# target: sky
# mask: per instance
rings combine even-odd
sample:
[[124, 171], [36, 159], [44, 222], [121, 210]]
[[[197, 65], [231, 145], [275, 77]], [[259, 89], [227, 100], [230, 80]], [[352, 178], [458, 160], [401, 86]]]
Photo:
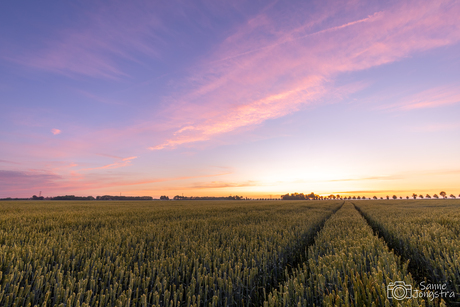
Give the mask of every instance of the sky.
[[158, 198], [162, 195], [272, 197], [293, 192], [369, 196], [406, 196], [444, 191], [457, 196], [460, 192], [460, 17], [460, 1], [431, 1], [203, 1], [5, 1], [0, 3], [0, 198], [68, 195], [144, 195]]

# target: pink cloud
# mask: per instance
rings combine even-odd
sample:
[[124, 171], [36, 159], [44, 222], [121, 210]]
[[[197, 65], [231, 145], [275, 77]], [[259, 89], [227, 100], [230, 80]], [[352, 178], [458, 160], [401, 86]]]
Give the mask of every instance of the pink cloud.
[[33, 194], [38, 193], [37, 189], [38, 190], [46, 186], [50, 188], [54, 188], [58, 187], [58, 182], [62, 180], [62, 176], [50, 172], [44, 171], [31, 170], [25, 171], [20, 171], [0, 170], [0, 174], [1, 190], [2, 194], [8, 193], [12, 193], [20, 191], [27, 191]]
[[197, 183], [185, 189], [213, 189], [228, 188], [232, 188], [239, 187], [237, 188], [245, 187], [258, 186], [259, 184], [258, 182], [249, 180], [250, 181], [240, 182], [235, 182], [217, 181], [205, 182], [201, 183]]
[[443, 86], [427, 90], [420, 93], [416, 95], [403, 104], [399, 109], [406, 110], [410, 110], [424, 108], [432, 108], [449, 105], [453, 104], [460, 103], [460, 91], [458, 85], [452, 86]]
[[460, 129], [460, 124], [458, 123], [435, 123], [433, 124], [427, 124], [423, 126], [413, 127], [411, 129], [412, 131], [419, 132], [428, 132], [447, 131]]
[[53, 135], [56, 135], [61, 133], [61, 130], [57, 129], [52, 129], [51, 131]]
[[96, 170], [103, 169], [114, 169], [127, 166], [131, 164], [132, 160], [137, 158], [137, 156], [132, 156], [134, 157], [122, 158], [117, 158], [118, 161], [103, 166], [92, 168], [81, 169], [80, 171]]
[[91, 193], [92, 190], [102, 189], [106, 190], [112, 188], [126, 187], [165, 182], [179, 181], [191, 179], [216, 177], [231, 174], [227, 171], [222, 171], [217, 173], [193, 176], [165, 177], [161, 178], [128, 179], [124, 176], [118, 175], [99, 175], [93, 174], [83, 175], [72, 172], [68, 175], [60, 175], [50, 171], [34, 170], [21, 171], [7, 170], [0, 170], [0, 182], [3, 182], [0, 186], [0, 193], [6, 197], [10, 196], [17, 197], [28, 197], [42, 190], [44, 195], [56, 195], [62, 193]]
[[20, 163], [8, 160], [4, 160], [0, 159], [0, 163], [11, 164], [21, 165], [20, 164]]
[[[282, 12], [267, 10], [249, 21], [246, 25], [239, 28], [216, 48], [213, 55], [199, 66], [186, 83], [182, 92], [168, 99], [171, 122], [178, 123], [177, 127], [164, 142], [148, 147], [153, 150], [172, 148], [184, 144], [208, 140], [237, 129], [257, 125], [267, 120], [276, 118], [292, 113], [309, 104], [330, 100], [334, 90], [333, 79], [341, 73], [366, 69], [406, 58], [417, 52], [460, 42], [460, 24], [457, 17], [460, 13], [460, 7], [451, 1], [399, 2], [388, 8], [354, 10], [352, 6], [332, 8], [325, 6], [324, 10], [316, 15], [303, 15], [300, 7], [298, 17], [291, 20], [283, 20]], [[437, 103], [448, 103], [456, 97], [440, 97]], [[324, 26], [327, 20], [341, 20], [343, 23]]]
[[[418, 109], [433, 108], [437, 108], [451, 105], [455, 104], [460, 103], [460, 92], [458, 84], [452, 84], [448, 85], [440, 86], [431, 88], [398, 100], [396, 103], [384, 105], [379, 107], [379, 109], [393, 111], [409, 111]], [[392, 100], [396, 98], [391, 97]]]

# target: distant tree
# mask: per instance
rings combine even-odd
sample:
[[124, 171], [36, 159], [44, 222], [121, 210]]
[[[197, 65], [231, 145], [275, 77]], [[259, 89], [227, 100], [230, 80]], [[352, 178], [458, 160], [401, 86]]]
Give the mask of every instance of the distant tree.
[[452, 194], [449, 196], [452, 198], [456, 198], [456, 196]]
[[414, 199], [416, 199], [418, 195], [415, 193], [412, 194], [412, 195]]
[[395, 200], [398, 198], [396, 197], [398, 196], [394, 195], [391, 197]]
[[431, 199], [431, 196], [428, 194], [427, 193], [425, 197], [429, 199]]
[[389, 200], [389, 196], [387, 194], [386, 199]]
[[340, 195], [338, 193], [336, 196], [337, 199], [340, 199]]
[[160, 200], [169, 200], [169, 196], [168, 196], [162, 195], [164, 196], [160, 196]]
[[421, 193], [419, 196], [422, 200], [424, 197]]
[[409, 196], [406, 196], [406, 199], [409, 199]]
[[433, 197], [434, 198], [438, 199], [439, 198], [437, 194], [434, 194]]
[[305, 198], [308, 199], [318, 199], [319, 196], [317, 195], [313, 192], [312, 192], [309, 194], [305, 195]]
[[403, 198], [404, 197], [400, 197], [401, 201]]
[[446, 198], [447, 193], [445, 191], [442, 191], [439, 193], [440, 195], [441, 196], [444, 198]]
[[361, 199], [360, 195], [359, 197], [358, 195], [357, 199]]
[[378, 199], [377, 196], [373, 196], [373, 199], [376, 200]]
[[362, 196], [362, 199], [366, 199], [366, 197], [364, 196]]

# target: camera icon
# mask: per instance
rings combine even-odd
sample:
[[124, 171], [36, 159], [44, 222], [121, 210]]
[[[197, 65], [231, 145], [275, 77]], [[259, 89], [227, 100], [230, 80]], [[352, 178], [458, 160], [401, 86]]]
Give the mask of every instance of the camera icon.
[[396, 281], [394, 282], [395, 283], [391, 282], [387, 285], [387, 297], [390, 299], [402, 300], [406, 298], [411, 298], [412, 296], [412, 286], [408, 284], [407, 283], [406, 285], [404, 281]]

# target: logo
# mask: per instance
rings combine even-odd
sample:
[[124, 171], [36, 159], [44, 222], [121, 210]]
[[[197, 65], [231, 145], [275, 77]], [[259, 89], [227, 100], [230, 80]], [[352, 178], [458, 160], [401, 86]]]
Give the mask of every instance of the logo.
[[442, 298], [455, 298], [455, 292], [448, 290], [447, 284], [430, 284], [423, 281], [420, 284], [420, 289], [412, 289], [412, 285], [407, 284], [403, 281], [396, 281], [394, 282], [390, 282], [387, 286], [387, 298], [392, 299], [400, 300], [414, 298], [425, 298], [431, 301], [435, 299]]
[[395, 283], [391, 282], [387, 285], [387, 297], [390, 299], [402, 300], [406, 298], [411, 298], [412, 296], [412, 286], [408, 284], [407, 283], [406, 285], [404, 281], [396, 281], [394, 282]]

